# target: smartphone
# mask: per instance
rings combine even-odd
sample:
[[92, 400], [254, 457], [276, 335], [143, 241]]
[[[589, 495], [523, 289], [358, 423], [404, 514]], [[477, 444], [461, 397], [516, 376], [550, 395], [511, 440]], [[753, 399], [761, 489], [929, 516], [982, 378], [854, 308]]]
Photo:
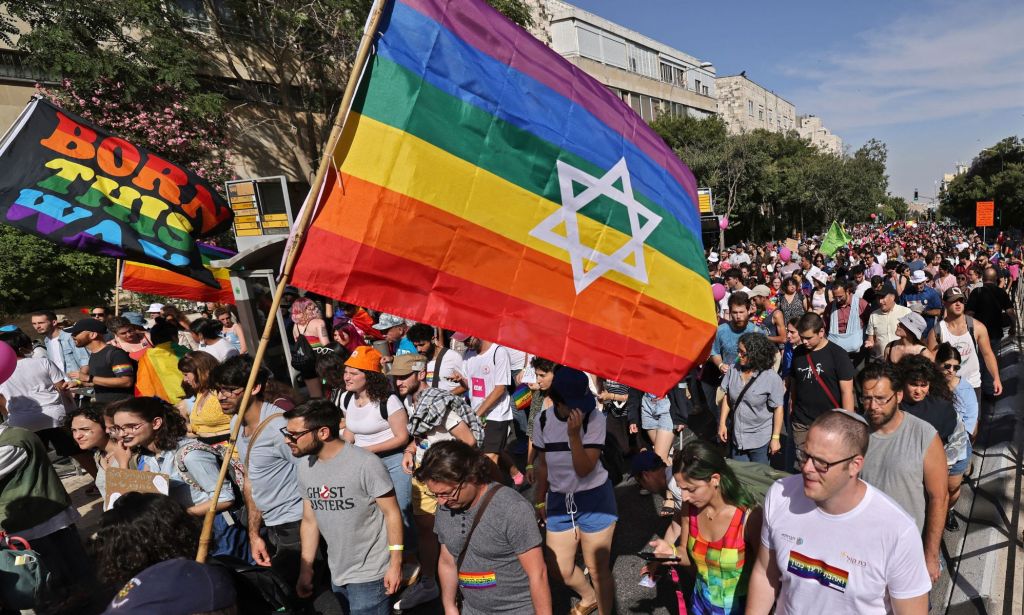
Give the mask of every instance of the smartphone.
[[666, 557], [657, 555], [651, 552], [638, 552], [637, 556], [646, 561], [651, 562], [656, 562], [677, 563], [681, 561], [678, 557]]

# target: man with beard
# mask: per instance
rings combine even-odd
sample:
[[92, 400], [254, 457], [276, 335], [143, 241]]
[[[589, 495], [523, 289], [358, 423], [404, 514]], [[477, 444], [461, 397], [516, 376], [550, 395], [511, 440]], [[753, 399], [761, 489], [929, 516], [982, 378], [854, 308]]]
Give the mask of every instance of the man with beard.
[[870, 449], [861, 472], [861, 478], [882, 491], [898, 503], [913, 519], [922, 537], [927, 568], [932, 581], [938, 578], [941, 540], [946, 518], [948, 492], [946, 455], [941, 441], [935, 429], [926, 422], [899, 409], [903, 396], [903, 387], [897, 374], [890, 365], [883, 364], [871, 364], [861, 374], [861, 403], [871, 429]]
[[314, 562], [321, 536], [326, 540], [332, 586], [345, 612], [386, 615], [390, 613], [389, 596], [397, 591], [402, 579], [403, 521], [388, 470], [377, 456], [357, 446], [348, 444], [340, 435], [341, 410], [329, 401], [315, 398], [286, 412], [287, 427], [281, 431], [293, 455], [304, 459], [298, 466], [298, 480], [303, 498], [303, 514], [300, 531], [301, 555], [297, 592], [300, 597], [310, 596], [313, 590]]
[[457, 594], [461, 587], [464, 601], [461, 612], [468, 615], [483, 614], [528, 613], [548, 615], [552, 613], [551, 597], [542, 547], [542, 539], [530, 505], [519, 493], [492, 480], [492, 463], [473, 447], [459, 441], [446, 441], [430, 447], [416, 475], [435, 496], [440, 506], [434, 528], [441, 545], [438, 575], [445, 613], [458, 613]]
[[866, 457], [874, 454], [874, 440], [869, 451], [868, 427], [861, 416], [838, 409], [821, 414], [811, 425], [804, 446], [796, 450], [801, 473], [775, 482], [766, 495], [760, 545], [750, 578], [746, 614], [769, 615], [774, 605], [780, 613], [838, 613], [924, 615], [928, 612], [928, 595], [931, 587], [922, 556], [921, 541], [910, 517], [886, 494], [860, 477]]
[[31, 324], [35, 331], [42, 336], [42, 340], [45, 345], [49, 359], [64, 373], [79, 372], [88, 365], [89, 354], [84, 348], [76, 346], [72, 335], [58, 325], [56, 313], [49, 311], [40, 311], [31, 314]]
[[[211, 373], [211, 386], [216, 393], [223, 413], [229, 416], [241, 415], [242, 427], [239, 431], [236, 445], [239, 460], [244, 464], [246, 477], [243, 490], [248, 516], [249, 541], [253, 558], [260, 566], [271, 566], [293, 589], [297, 583], [301, 549], [300, 531], [303, 509], [297, 478], [297, 462], [281, 434], [287, 423], [282, 409], [264, 400], [263, 394], [270, 375], [266, 368], [259, 367], [248, 405], [242, 412], [240, 402], [254, 362], [248, 355], [238, 355], [216, 366]], [[270, 544], [265, 541], [261, 526], [266, 528], [265, 534]]]

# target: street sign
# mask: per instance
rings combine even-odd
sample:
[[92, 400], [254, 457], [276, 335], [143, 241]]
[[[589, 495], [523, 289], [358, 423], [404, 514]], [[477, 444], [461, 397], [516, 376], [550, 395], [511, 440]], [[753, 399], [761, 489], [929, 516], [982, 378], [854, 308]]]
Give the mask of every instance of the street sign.
[[989, 227], [994, 226], [994, 201], [978, 201], [976, 204], [976, 227]]

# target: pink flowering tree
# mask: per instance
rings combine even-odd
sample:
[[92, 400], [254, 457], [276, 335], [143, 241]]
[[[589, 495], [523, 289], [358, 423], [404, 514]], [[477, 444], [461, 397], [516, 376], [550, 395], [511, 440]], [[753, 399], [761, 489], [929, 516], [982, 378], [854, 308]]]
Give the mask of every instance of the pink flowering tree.
[[154, 85], [146, 97], [129, 96], [123, 83], [104, 81], [82, 87], [67, 78], [57, 87], [36, 87], [41, 94], [61, 107], [75, 113], [122, 138], [188, 168], [222, 191], [224, 181], [234, 178], [233, 168], [230, 162], [230, 147], [225, 118], [218, 108], [207, 110], [192, 108], [181, 91], [167, 85]]

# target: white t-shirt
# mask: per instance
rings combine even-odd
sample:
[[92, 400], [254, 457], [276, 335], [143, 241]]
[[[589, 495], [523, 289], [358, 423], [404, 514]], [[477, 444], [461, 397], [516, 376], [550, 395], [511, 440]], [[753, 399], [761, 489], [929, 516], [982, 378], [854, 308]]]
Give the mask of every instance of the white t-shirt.
[[526, 366], [527, 354], [525, 352], [509, 348], [506, 348], [510, 359], [510, 368], [512, 372], [524, 370]]
[[208, 345], [203, 343], [200, 347], [200, 350], [213, 356], [221, 363], [232, 357], [239, 355], [239, 352], [227, 339], [221, 338], [217, 342]]
[[801, 474], [775, 481], [766, 496], [761, 541], [772, 553], [781, 575], [781, 588], [776, 604], [776, 614], [828, 613], [832, 615], [867, 615], [891, 613], [889, 598], [905, 599], [927, 594], [931, 589], [920, 536], [912, 518], [884, 493], [868, 484], [863, 500], [852, 510], [842, 515], [828, 515], [805, 495]]
[[[436, 388], [445, 391], [450, 392], [459, 386], [459, 383], [446, 379], [451, 376], [453, 371], [461, 371], [463, 360], [460, 354], [454, 350], [448, 348], [441, 360], [441, 366], [438, 375], [438, 383]], [[427, 384], [432, 386], [435, 368], [436, 358], [427, 362], [425, 370], [426, 370]], [[441, 348], [436, 350], [435, 357], [441, 352]]]
[[864, 294], [867, 290], [871, 288], [870, 280], [866, 279], [859, 284], [858, 284], [854, 292], [854, 296], [858, 298], [863, 298]]
[[[560, 493], [573, 493], [593, 489], [602, 485], [608, 480], [608, 474], [602, 463], [598, 461], [591, 472], [586, 477], [579, 477], [573, 466], [567, 431], [567, 421], [559, 418], [556, 413], [554, 407], [549, 407], [543, 414], [536, 417], [532, 436], [535, 448], [544, 452], [550, 490]], [[581, 430], [581, 437], [584, 448], [594, 448], [603, 449], [606, 436], [606, 417], [602, 411], [595, 409], [590, 413], [586, 430]]]
[[64, 399], [53, 383], [65, 380], [65, 374], [48, 358], [29, 358], [18, 359], [14, 373], [0, 385], [0, 394], [5, 398], [9, 416], [8, 421], [10, 425], [36, 431], [60, 426], [68, 410]]
[[872, 352], [875, 356], [882, 356], [885, 347], [893, 341], [897, 340], [896, 331], [900, 318], [911, 312], [909, 308], [896, 304], [889, 313], [884, 313], [881, 309], [875, 310], [869, 317], [866, 332], [868, 336], [874, 335], [876, 339]]
[[492, 344], [484, 354], [470, 356], [465, 360], [464, 373], [469, 389], [471, 407], [476, 411], [496, 385], [506, 385], [506, 390], [485, 417], [490, 421], [510, 421], [512, 417], [511, 395], [507, 385], [511, 382], [510, 358], [507, 349], [496, 344]]
[[[382, 418], [378, 402], [371, 401], [362, 406], [358, 406], [357, 397], [353, 394], [345, 409], [345, 429], [353, 433], [355, 437], [355, 444], [360, 447], [366, 447], [384, 442], [395, 436], [388, 421]], [[406, 410], [398, 396], [390, 395], [386, 403], [386, 412], [388, 417], [399, 411]]]
[[59, 338], [47, 336], [45, 342], [48, 357], [61, 371], [66, 372], [66, 367], [64, 364], [64, 360], [63, 353]]

